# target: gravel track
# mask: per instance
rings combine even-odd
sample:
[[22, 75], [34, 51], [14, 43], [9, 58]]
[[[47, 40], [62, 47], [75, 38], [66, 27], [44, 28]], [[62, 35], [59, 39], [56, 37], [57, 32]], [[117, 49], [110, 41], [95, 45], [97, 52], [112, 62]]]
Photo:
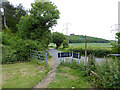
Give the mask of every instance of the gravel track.
[[61, 52], [52, 48], [49, 48], [49, 52], [48, 50], [49, 53], [52, 57], [51, 61], [48, 62], [48, 63], [50, 67], [51, 69], [52, 67], [52, 70], [48, 72], [47, 76], [40, 82], [36, 85], [33, 87], [33, 90], [36, 88], [46, 88], [55, 77], [56, 75], [56, 67], [59, 65], [58, 52]]

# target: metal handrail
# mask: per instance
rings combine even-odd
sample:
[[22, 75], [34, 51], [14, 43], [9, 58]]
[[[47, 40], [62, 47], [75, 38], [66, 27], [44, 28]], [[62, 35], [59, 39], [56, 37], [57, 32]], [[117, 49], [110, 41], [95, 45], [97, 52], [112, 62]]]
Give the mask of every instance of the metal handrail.
[[112, 56], [120, 57], [120, 54], [108, 54], [107, 57]]

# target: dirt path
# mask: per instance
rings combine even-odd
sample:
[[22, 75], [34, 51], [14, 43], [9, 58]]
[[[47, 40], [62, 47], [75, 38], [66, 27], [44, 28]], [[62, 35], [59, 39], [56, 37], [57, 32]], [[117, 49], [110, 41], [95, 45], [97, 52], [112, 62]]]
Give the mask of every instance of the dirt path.
[[34, 87], [33, 86], [33, 90], [35, 88], [46, 88], [55, 77], [56, 75], [56, 67], [58, 66], [59, 62], [59, 60], [57, 56], [58, 56], [58, 52], [61, 52], [59, 51], [58, 51], [52, 48], [49, 48], [49, 53], [52, 57], [52, 60], [47, 63], [51, 66], [49, 67], [52, 68], [52, 69], [43, 80]]

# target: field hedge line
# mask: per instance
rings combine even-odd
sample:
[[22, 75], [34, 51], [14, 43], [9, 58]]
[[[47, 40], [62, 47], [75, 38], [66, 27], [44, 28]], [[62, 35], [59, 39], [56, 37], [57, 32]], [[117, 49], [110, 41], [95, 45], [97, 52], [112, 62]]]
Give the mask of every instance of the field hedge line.
[[[94, 47], [91, 46], [87, 47], [87, 55], [91, 54], [95, 56], [96, 57], [105, 57], [109, 54], [111, 53], [111, 48], [103, 47]], [[76, 52], [80, 52], [82, 54], [80, 55], [85, 55], [85, 48], [83, 47], [70, 47], [69, 46], [68, 51], [73, 52], [71, 51]]]

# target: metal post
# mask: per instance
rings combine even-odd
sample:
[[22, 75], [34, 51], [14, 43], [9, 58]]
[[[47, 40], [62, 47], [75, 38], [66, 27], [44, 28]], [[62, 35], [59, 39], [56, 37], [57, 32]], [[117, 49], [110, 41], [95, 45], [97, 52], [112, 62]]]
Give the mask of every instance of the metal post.
[[87, 64], [87, 36], [85, 34], [85, 61]]
[[80, 55], [79, 54], [81, 53], [78, 53], [78, 64], [80, 64], [80, 58], [79, 60]]
[[65, 62], [65, 56], [64, 58], [64, 64]]
[[61, 51], [60, 53], [60, 65], [61, 63]]
[[71, 63], [71, 53], [69, 53], [69, 63]]
[[47, 65], [47, 52], [45, 52], [45, 57], [46, 67]]
[[72, 52], [72, 62], [73, 60], [73, 50]]

